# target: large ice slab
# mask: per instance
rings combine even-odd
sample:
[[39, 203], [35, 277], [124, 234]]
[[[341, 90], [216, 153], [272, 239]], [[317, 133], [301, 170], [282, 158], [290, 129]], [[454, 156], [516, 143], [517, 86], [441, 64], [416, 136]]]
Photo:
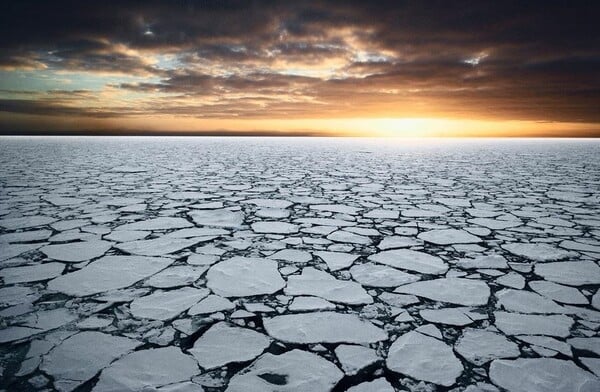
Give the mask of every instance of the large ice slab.
[[149, 390], [162, 386], [190, 379], [199, 372], [197, 363], [191, 356], [183, 354], [177, 347], [164, 347], [166, 348], [150, 349], [133, 352], [114, 362], [101, 372], [98, 382], [93, 388], [93, 392], [112, 392]]
[[207, 289], [201, 289], [185, 287], [180, 289], [161, 292], [155, 292], [149, 295], [137, 298], [130, 304], [130, 310], [133, 316], [139, 318], [144, 318], [156, 320], [168, 320], [173, 318], [185, 311], [207, 296], [209, 292]]
[[430, 336], [425, 335], [415, 331], [411, 331], [396, 339], [389, 349], [386, 365], [390, 370], [421, 380], [448, 387], [454, 384], [463, 371], [463, 367], [460, 361], [454, 354], [451, 347], [439, 340]]
[[266, 234], [290, 234], [297, 233], [299, 230], [298, 226], [290, 223], [285, 222], [273, 221], [262, 221], [260, 222], [256, 222], [251, 225], [253, 231], [257, 233]]
[[506, 250], [515, 255], [528, 259], [541, 262], [545, 262], [559, 260], [578, 255], [576, 253], [565, 250], [552, 245], [541, 243], [509, 243], [501, 246]]
[[590, 373], [583, 370], [572, 362], [550, 358], [520, 358], [515, 360], [494, 360], [490, 366], [490, 377], [493, 383], [511, 392], [592, 392], [600, 390], [600, 380]]
[[252, 360], [261, 354], [270, 344], [270, 339], [266, 336], [250, 329], [230, 326], [223, 322], [214, 325], [201, 336], [194, 344], [193, 348], [188, 351], [193, 355], [203, 369], [213, 369], [234, 362], [238, 363]]
[[335, 277], [323, 271], [318, 270], [312, 267], [307, 267], [302, 270], [301, 275], [294, 275], [289, 277], [285, 291], [286, 295], [310, 295], [320, 297], [333, 302], [342, 303], [353, 305], [373, 303], [373, 299], [360, 284], [353, 281], [335, 279]]
[[39, 250], [42, 252], [49, 258], [56, 260], [67, 262], [78, 262], [85, 261], [99, 257], [103, 255], [111, 248], [112, 244], [111, 242], [99, 240], [94, 240], [90, 241], [74, 242], [63, 244], [56, 244], [44, 246]]
[[66, 339], [44, 356], [40, 369], [52, 376], [55, 382], [67, 382], [73, 388], [92, 378], [101, 370], [106, 367], [114, 360], [126, 354], [142, 344], [138, 341], [124, 337], [116, 336], [94, 331], [84, 331]]
[[244, 213], [241, 211], [233, 211], [226, 209], [216, 209], [212, 210], [198, 210], [187, 213], [191, 217], [195, 224], [202, 226], [210, 226], [228, 228], [238, 228], [244, 223]]
[[48, 216], [38, 215], [28, 216], [16, 218], [8, 218], [0, 219], [0, 226], [9, 230], [13, 230], [24, 229], [34, 227], [43, 226], [47, 225], [56, 221], [57, 219]]
[[542, 335], [562, 337], [567, 337], [570, 333], [570, 329], [573, 324], [573, 320], [569, 317], [564, 315], [537, 315], [502, 312], [499, 311], [494, 313], [496, 327], [508, 335]]
[[285, 286], [285, 282], [282, 278], [277, 268], [277, 262], [269, 259], [253, 258], [237, 256], [230, 259], [222, 261], [212, 266], [207, 273], [207, 286], [213, 290], [216, 294], [226, 297], [238, 297], [251, 296], [265, 294], [271, 294], [280, 290]]
[[191, 227], [194, 225], [185, 219], [177, 217], [159, 217], [135, 222], [126, 224], [116, 227], [117, 230], [141, 231], [168, 230], [186, 228]]
[[448, 269], [447, 265], [443, 260], [438, 257], [422, 252], [406, 249], [396, 249], [385, 251], [369, 256], [369, 260], [379, 263], [402, 269], [419, 272], [425, 274], [435, 274], [437, 275], [445, 273]]
[[119, 243], [114, 246], [124, 252], [132, 255], [153, 256], [159, 256], [166, 255], [177, 252], [183, 249], [193, 246], [202, 240], [202, 237], [198, 237], [189, 239], [175, 238], [165, 236], [153, 239]]
[[427, 321], [434, 323], [459, 326], [463, 326], [471, 324], [477, 321], [482, 320], [487, 318], [487, 314], [482, 312], [478, 312], [474, 309], [469, 307], [450, 307], [452, 308], [429, 309], [424, 309], [419, 312], [420, 316]]
[[285, 342], [305, 344], [310, 343], [369, 343], [386, 340], [388, 336], [386, 332], [367, 321], [360, 319], [357, 315], [332, 312], [315, 312], [308, 313], [284, 315], [262, 319], [265, 329], [269, 335], [278, 340]]
[[375, 363], [381, 359], [374, 350], [364, 346], [356, 345], [341, 344], [335, 349], [335, 353], [344, 371], [348, 375], [354, 375], [363, 369]]
[[357, 264], [350, 268], [350, 272], [354, 280], [355, 280], [367, 287], [396, 287], [401, 285], [418, 281], [420, 277], [416, 275], [406, 273], [390, 267], [372, 263], [365, 263], [363, 264]]
[[394, 291], [398, 293], [411, 294], [437, 301], [469, 306], [487, 304], [490, 294], [490, 290], [487, 284], [483, 281], [460, 278], [442, 278], [438, 279], [416, 282], [401, 286]]
[[57, 277], [48, 283], [49, 290], [59, 291], [69, 295], [78, 296], [85, 296], [118, 289], [128, 287], [137, 282], [160, 271], [173, 263], [173, 259], [154, 257], [128, 256], [105, 256], [91, 263], [82, 269]]
[[496, 294], [497, 300], [497, 306], [509, 311], [524, 313], [538, 313], [542, 314], [555, 313], [563, 313], [567, 311], [564, 308], [553, 301], [536, 293], [524, 290], [504, 289]]
[[278, 199], [268, 199], [257, 198], [253, 199], [248, 199], [241, 202], [255, 205], [259, 207], [267, 208], [271, 208], [284, 209], [289, 207], [294, 204], [290, 201]]
[[346, 268], [352, 265], [355, 260], [359, 258], [359, 255], [341, 252], [320, 251], [313, 253], [322, 259], [327, 265], [330, 271], [335, 271]]
[[334, 364], [315, 354], [296, 349], [279, 355], [265, 354], [247, 368], [232, 378], [225, 392], [315, 392], [320, 391], [327, 392], [331, 390], [344, 375]]
[[491, 331], [475, 329], [467, 329], [458, 340], [455, 347], [456, 352], [468, 361], [478, 366], [480, 366], [494, 359], [503, 358], [514, 358], [520, 356], [520, 351], [518, 345], [512, 342], [502, 335]]
[[149, 286], [157, 288], [168, 288], [192, 285], [196, 281], [201, 277], [208, 267], [185, 265], [179, 265], [177, 266], [169, 267], [152, 276], [144, 282], [144, 286]]
[[451, 229], [437, 229], [424, 232], [419, 234], [418, 237], [423, 240], [437, 245], [468, 244], [473, 243], [477, 243], [482, 241], [480, 238], [467, 232], [463, 230]]
[[592, 284], [600, 284], [600, 267], [595, 263], [591, 261], [575, 261], [573, 262], [554, 262], [541, 264], [537, 264], [534, 269], [535, 273], [547, 280], [557, 283], [574, 286], [578, 286]]
[[48, 263], [45, 263], [33, 265], [29, 265], [17, 267], [7, 268], [0, 270], [0, 276], [3, 280], [5, 284], [10, 284], [32, 282], [41, 281], [51, 279], [61, 274], [65, 268], [64, 264], [56, 262], [52, 262]]

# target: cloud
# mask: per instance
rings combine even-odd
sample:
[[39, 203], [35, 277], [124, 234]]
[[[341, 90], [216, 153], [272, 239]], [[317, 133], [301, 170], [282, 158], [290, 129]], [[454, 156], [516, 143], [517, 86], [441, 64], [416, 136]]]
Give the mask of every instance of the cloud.
[[[393, 116], [428, 115], [557, 121], [600, 122], [597, 106], [600, 101], [600, 50], [596, 25], [600, 6], [594, 2], [529, 1], [525, 2], [466, 1], [448, 2], [346, 1], [215, 1], [149, 2], [119, 1], [108, 7], [100, 2], [61, 1], [49, 2], [28, 1], [4, 2], [0, 7], [0, 70], [13, 73], [42, 70], [49, 78], [67, 72], [89, 75], [76, 81], [72, 91], [66, 90], [59, 101], [47, 99], [50, 89], [63, 88], [58, 81], [43, 94], [42, 87], [34, 87], [36, 98], [19, 99], [0, 91], [0, 110], [5, 113], [97, 117], [166, 114], [204, 118], [365, 116]], [[88, 90], [92, 81], [111, 94], [81, 97], [81, 90]]]

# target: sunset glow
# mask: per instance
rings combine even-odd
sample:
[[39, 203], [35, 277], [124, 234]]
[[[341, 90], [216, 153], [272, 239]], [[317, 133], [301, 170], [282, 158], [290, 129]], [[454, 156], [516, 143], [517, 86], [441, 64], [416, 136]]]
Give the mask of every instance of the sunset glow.
[[0, 131], [4, 133], [57, 132], [149, 132], [156, 131], [289, 134], [375, 136], [599, 136], [598, 91], [598, 46], [593, 42], [593, 7], [563, 7], [558, 3], [500, 8], [484, 2], [446, 10], [417, 2], [397, 6], [396, 2], [350, 3], [318, 2], [270, 3], [255, 2], [118, 3], [106, 10], [100, 5], [14, 2], [2, 6], [0, 53]]

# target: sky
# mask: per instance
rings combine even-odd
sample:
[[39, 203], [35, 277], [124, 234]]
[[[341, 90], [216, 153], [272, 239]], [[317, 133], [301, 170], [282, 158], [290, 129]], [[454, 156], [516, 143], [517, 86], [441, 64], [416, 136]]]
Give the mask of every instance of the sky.
[[189, 134], [372, 136], [553, 136], [600, 137], [600, 1], [179, 1], [4, 1], [0, 6], [0, 133]]

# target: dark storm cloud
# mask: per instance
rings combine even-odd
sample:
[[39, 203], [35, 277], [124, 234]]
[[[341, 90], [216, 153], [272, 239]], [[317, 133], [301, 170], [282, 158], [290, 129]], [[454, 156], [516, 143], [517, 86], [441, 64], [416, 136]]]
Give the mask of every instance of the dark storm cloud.
[[70, 107], [54, 102], [33, 100], [17, 99], [19, 100], [4, 99], [0, 99], [0, 112], [7, 112], [21, 114], [40, 115], [87, 116], [101, 118], [111, 117], [122, 113], [112, 112], [97, 111], [79, 107]]
[[[221, 102], [209, 105], [189, 103], [176, 105], [152, 96], [148, 99], [156, 104], [121, 110], [126, 113], [143, 110], [200, 116], [249, 116], [259, 103], [269, 115], [323, 115], [343, 113], [417, 107], [420, 100], [435, 104], [435, 110], [448, 114], [498, 116], [510, 118], [571, 121], [599, 121], [600, 85], [600, 35], [597, 25], [600, 3], [577, 1], [291, 1], [122, 1], [109, 3], [77, 1], [5, 1], [0, 7], [0, 68], [115, 73], [154, 78], [150, 81], [115, 83], [121, 90], [149, 94], [157, 92], [185, 97], [214, 96]], [[46, 102], [3, 100], [0, 110], [18, 113], [52, 113]], [[159, 54], [175, 56], [176, 62], [167, 66], [151, 59]], [[299, 99], [296, 107], [291, 100], [277, 101], [277, 94]], [[59, 113], [72, 114], [79, 109], [71, 106]], [[79, 114], [90, 115], [90, 110], [82, 107]], [[311, 66], [325, 65], [316, 72]], [[337, 69], [329, 73], [327, 63]]]

